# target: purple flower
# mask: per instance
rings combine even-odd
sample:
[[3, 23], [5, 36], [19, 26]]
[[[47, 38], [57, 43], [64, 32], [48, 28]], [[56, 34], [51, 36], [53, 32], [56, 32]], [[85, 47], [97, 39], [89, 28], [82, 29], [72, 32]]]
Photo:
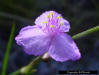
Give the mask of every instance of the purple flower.
[[52, 11], [48, 11], [46, 12], [41, 15], [35, 20], [35, 24], [37, 25], [33, 26], [29, 26], [22, 28], [19, 34], [15, 39], [17, 42], [17, 44], [23, 46], [25, 52], [30, 55], [40, 56], [47, 52], [48, 52], [48, 53], [54, 60], [62, 62], [69, 60], [76, 60], [80, 58], [81, 56], [81, 55], [78, 48], [75, 43], [69, 35], [64, 32], [69, 32], [70, 26], [69, 22], [61, 16], [61, 14], [56, 13], [58, 12]]

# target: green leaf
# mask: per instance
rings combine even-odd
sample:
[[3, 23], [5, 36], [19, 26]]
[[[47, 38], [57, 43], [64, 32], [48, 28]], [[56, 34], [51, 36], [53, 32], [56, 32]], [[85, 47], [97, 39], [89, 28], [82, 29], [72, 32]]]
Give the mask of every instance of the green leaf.
[[8, 61], [9, 56], [11, 48], [12, 42], [14, 37], [15, 25], [14, 23], [12, 26], [12, 27], [9, 40], [6, 51], [3, 63], [2, 74], [0, 75], [6, 75], [6, 72]]

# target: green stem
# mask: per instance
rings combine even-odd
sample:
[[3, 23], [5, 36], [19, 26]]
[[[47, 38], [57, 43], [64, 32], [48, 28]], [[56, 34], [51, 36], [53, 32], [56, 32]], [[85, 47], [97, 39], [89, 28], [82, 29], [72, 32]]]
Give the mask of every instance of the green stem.
[[[30, 64], [20, 69], [15, 72], [14, 71], [11, 75], [25, 74], [27, 74], [29, 72], [31, 72], [29, 71], [33, 68], [32, 67], [34, 68], [35, 67], [43, 60], [42, 57], [37, 57], [37, 58], [33, 60]], [[88, 35], [93, 33], [99, 31], [99, 26], [95, 26], [97, 27], [94, 27], [83, 32], [77, 34], [72, 37], [73, 39], [77, 39]]]
[[6, 72], [8, 60], [9, 56], [12, 43], [14, 37], [15, 25], [14, 23], [12, 26], [12, 27], [10, 36], [8, 44], [5, 55], [3, 63], [2, 74], [0, 75], [6, 75]]
[[94, 27], [85, 31], [84, 31], [73, 36], [72, 37], [73, 39], [77, 39], [83, 37], [84, 37], [93, 33], [99, 31], [99, 26], [95, 26], [97, 27]]
[[31, 72], [31, 69], [34, 69], [34, 71], [32, 71], [32, 73], [36, 71], [34, 68], [42, 61], [41, 56], [38, 56], [38, 57], [34, 59], [31, 63], [26, 66], [23, 67], [15, 72], [14, 72], [9, 75], [15, 75], [24, 74], [28, 75], [29, 72]]

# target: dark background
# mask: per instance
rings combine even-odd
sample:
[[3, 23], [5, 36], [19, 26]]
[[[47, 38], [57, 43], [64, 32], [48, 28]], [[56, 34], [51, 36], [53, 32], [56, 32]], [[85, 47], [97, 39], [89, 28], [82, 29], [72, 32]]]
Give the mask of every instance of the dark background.
[[[99, 0], [0, 0], [0, 74], [1, 72], [2, 66], [6, 48], [8, 41], [10, 33], [11, 27], [14, 21], [16, 23], [15, 36], [16, 36], [22, 27], [29, 25], [34, 25], [34, 20], [42, 13], [49, 10], [53, 10], [58, 12], [62, 14], [70, 23], [71, 25], [71, 29], [69, 33], [71, 36], [76, 34], [93, 27], [98, 25], [99, 23]], [[41, 62], [39, 66], [38, 64], [38, 72], [34, 74], [37, 75], [58, 75], [58, 71], [61, 70], [99, 70], [99, 32], [97, 32], [83, 38], [82, 38], [75, 40], [81, 52], [82, 56], [83, 57], [79, 60], [74, 62], [73, 61], [69, 61], [62, 63], [52, 60], [49, 62]], [[25, 53], [24, 52], [21, 47], [16, 44], [15, 40], [14, 39], [8, 63], [7, 74], [8, 74], [15, 71], [20, 68], [28, 64], [34, 57], [35, 56], [30, 56]]]

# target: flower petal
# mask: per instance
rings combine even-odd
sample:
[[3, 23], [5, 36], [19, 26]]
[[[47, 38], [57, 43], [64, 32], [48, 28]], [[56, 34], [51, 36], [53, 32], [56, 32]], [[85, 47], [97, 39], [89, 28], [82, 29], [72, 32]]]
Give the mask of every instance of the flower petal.
[[71, 59], [72, 60], [76, 60], [80, 58], [81, 56], [81, 55], [78, 48], [70, 36], [67, 34], [61, 33], [63, 34], [59, 34], [55, 36], [51, 45], [48, 52], [51, 57], [57, 61], [59, 61], [63, 62]]
[[[44, 22], [48, 22], [49, 18], [46, 16], [50, 15], [51, 17], [50, 13], [53, 13], [53, 20], [49, 23], [52, 23], [52, 21], [56, 22], [57, 21], [57, 17], [60, 16], [62, 18], [59, 18], [59, 22], [62, 22], [63, 24], [62, 28], [61, 26], [61, 31], [64, 32], [68, 32], [70, 28], [70, 25], [68, 21], [62, 17], [62, 15], [54, 11], [46, 11], [46, 12], [42, 14], [35, 20], [35, 24], [40, 26], [44, 29], [46, 27], [46, 23], [45, 25]], [[53, 22], [53, 24], [54, 24], [54, 23]]]
[[26, 26], [28, 27], [24, 27], [23, 30], [22, 28], [19, 34], [19, 35], [14, 39], [18, 42], [16, 43], [22, 46], [23, 46], [25, 52], [31, 55], [37, 55], [35, 56], [40, 55], [41, 55], [45, 53], [48, 49], [49, 48], [50, 38], [49, 40], [48, 35], [43, 32], [39, 27], [35, 26]]

